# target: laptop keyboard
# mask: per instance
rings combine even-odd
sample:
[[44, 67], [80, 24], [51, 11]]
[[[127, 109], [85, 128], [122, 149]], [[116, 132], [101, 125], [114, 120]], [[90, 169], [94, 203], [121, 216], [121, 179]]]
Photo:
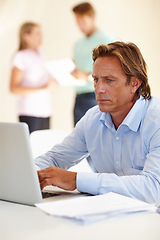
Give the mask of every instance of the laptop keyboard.
[[50, 192], [42, 192], [42, 198], [44, 199], [45, 198], [56, 197], [57, 196], [61, 194], [57, 194]]

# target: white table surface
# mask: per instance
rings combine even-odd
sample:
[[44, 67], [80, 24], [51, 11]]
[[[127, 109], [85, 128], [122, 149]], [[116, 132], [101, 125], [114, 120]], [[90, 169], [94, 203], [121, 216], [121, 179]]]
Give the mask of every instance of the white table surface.
[[2, 201], [0, 201], [0, 240], [42, 240], [52, 239], [57, 240], [65, 239], [70, 240], [74, 239], [79, 240], [90, 239], [88, 240], [100, 239], [117, 240], [121, 239], [126, 240], [160, 240], [160, 214], [154, 213], [141, 214], [124, 217], [119, 217], [112, 219], [103, 221], [88, 225], [81, 225], [77, 223], [67, 220], [60, 218], [53, 217], [46, 214], [37, 208], [24, 205], [18, 204]]

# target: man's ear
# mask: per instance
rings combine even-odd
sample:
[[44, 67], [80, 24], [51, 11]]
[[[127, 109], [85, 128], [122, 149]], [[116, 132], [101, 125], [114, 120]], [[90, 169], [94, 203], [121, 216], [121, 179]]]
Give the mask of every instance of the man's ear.
[[132, 77], [131, 79], [132, 93], [135, 93], [137, 89], [141, 86], [142, 82], [143, 81], [135, 77]]

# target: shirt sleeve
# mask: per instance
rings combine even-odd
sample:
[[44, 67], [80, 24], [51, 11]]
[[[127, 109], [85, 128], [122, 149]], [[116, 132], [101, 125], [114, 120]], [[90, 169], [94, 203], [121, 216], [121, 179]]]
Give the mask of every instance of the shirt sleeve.
[[77, 175], [77, 189], [81, 192], [89, 193], [94, 195], [103, 194], [110, 192], [112, 192], [124, 195], [130, 197], [138, 199], [146, 202], [155, 204], [155, 202], [158, 207], [160, 205], [159, 194], [159, 186], [158, 182], [151, 177], [143, 175], [131, 176], [122, 176], [120, 177], [115, 174], [99, 173], [80, 173], [80, 171]]
[[12, 68], [14, 67], [18, 67], [17, 68], [23, 71], [25, 68], [25, 66], [22, 51], [21, 53], [20, 51], [16, 53], [12, 60], [12, 64], [11, 62]]
[[123, 195], [141, 200], [146, 202], [155, 204], [160, 207], [160, 143], [159, 138], [160, 140], [160, 135], [159, 131], [150, 139], [150, 152], [147, 154], [145, 164], [143, 170], [140, 175], [122, 176], [118, 176], [114, 173], [77, 173], [77, 189], [81, 192], [86, 192], [94, 195], [103, 194], [110, 192], [118, 193]]
[[47, 168], [51, 166], [55, 166], [63, 169], [67, 169], [77, 164], [82, 160], [89, 155], [88, 152], [83, 132], [83, 119], [81, 119], [81, 120], [73, 130], [71, 134], [65, 138], [63, 142], [60, 144], [55, 145], [52, 149], [45, 154], [40, 156], [37, 158], [35, 160], [36, 167], [38, 170]]

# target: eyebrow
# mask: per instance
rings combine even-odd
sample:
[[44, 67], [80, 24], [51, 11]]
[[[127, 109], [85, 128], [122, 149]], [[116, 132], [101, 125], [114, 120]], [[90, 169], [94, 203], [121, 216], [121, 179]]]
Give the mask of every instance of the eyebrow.
[[[101, 78], [109, 78], [107, 79], [111, 78], [116, 80], [117, 78], [115, 76], [111, 75], [107, 75], [105, 76], [101, 76]], [[94, 78], [97, 78], [97, 76], [92, 74], [93, 79]]]

